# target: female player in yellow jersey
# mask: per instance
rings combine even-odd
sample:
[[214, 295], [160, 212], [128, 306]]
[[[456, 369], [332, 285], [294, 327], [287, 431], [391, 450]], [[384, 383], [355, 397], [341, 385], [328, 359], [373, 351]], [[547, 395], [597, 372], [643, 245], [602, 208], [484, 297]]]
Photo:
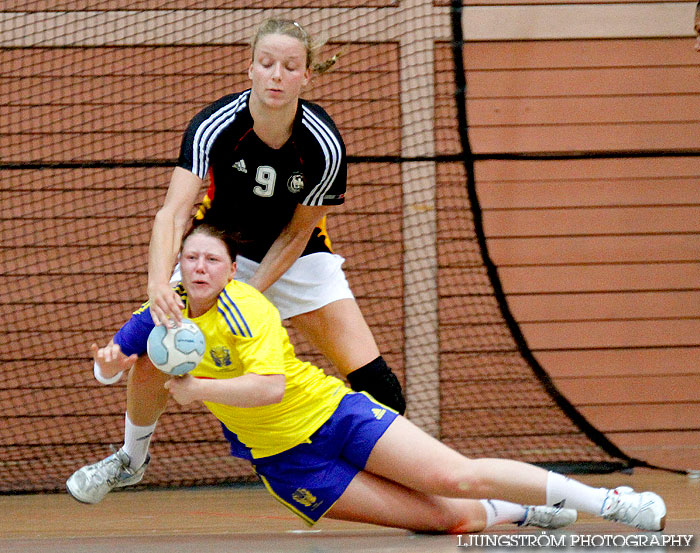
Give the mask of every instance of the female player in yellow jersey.
[[[296, 357], [276, 308], [253, 287], [235, 280], [235, 244], [224, 232], [206, 224], [197, 226], [185, 237], [181, 254], [183, 314], [197, 323], [206, 337], [207, 351], [202, 362], [188, 375], [167, 380], [164, 387], [182, 405], [200, 400], [221, 421], [233, 455], [248, 459], [271, 494], [311, 525], [322, 516], [422, 531], [459, 533], [479, 531], [496, 523], [511, 522], [553, 529], [574, 522], [578, 509], [647, 530], [660, 530], [664, 526], [666, 510], [662, 498], [651, 492], [637, 493], [626, 486], [614, 489], [592, 488], [555, 472], [517, 461], [498, 459], [470, 459], [458, 454], [367, 394], [354, 392], [337, 379]], [[129, 368], [135, 359], [133, 348], [144, 348], [147, 337], [133, 322], [138, 319], [138, 311], [107, 346], [94, 350], [95, 361], [107, 375]], [[120, 464], [119, 451], [103, 462]]]

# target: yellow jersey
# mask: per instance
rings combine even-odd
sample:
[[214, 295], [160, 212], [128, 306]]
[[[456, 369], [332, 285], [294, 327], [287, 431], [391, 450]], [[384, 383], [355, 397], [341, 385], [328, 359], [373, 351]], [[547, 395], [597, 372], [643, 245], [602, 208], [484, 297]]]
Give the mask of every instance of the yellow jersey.
[[274, 455], [308, 441], [310, 436], [328, 420], [344, 396], [351, 391], [340, 379], [327, 375], [320, 369], [297, 358], [276, 308], [259, 291], [244, 283], [233, 280], [224, 288], [216, 303], [207, 313], [195, 318], [189, 317], [187, 304], [183, 312], [201, 328], [206, 340], [206, 352], [202, 361], [190, 374], [195, 377], [218, 379], [234, 378], [249, 373], [265, 375], [280, 374], [285, 375], [285, 395], [280, 403], [256, 407], [237, 407], [204, 401], [205, 406], [227, 427], [250, 452], [254, 459]]

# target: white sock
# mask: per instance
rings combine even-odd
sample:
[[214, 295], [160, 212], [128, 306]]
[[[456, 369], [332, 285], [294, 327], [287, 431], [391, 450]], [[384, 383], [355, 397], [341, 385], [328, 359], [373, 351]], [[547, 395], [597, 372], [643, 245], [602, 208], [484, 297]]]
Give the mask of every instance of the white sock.
[[526, 515], [527, 510], [524, 506], [517, 504], [499, 500], [480, 500], [480, 503], [485, 507], [487, 517], [486, 528], [499, 524], [508, 523], [517, 523], [523, 521]]
[[141, 467], [145, 461], [147, 456], [151, 438], [157, 423], [147, 426], [137, 426], [132, 423], [127, 414], [125, 417], [125, 439], [123, 449], [130, 459], [130, 468], [137, 468]]
[[555, 472], [549, 472], [546, 489], [546, 501], [548, 506], [556, 506], [570, 508], [593, 514], [599, 515], [608, 491], [606, 488], [594, 488]]

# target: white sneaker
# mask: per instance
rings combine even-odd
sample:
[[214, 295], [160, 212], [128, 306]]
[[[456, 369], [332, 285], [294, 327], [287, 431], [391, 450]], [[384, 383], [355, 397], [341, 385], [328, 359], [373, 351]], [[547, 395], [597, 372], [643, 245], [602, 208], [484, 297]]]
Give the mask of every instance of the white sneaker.
[[602, 517], [608, 520], [624, 523], [643, 530], [660, 531], [665, 527], [666, 507], [662, 498], [653, 492], [645, 492], [639, 493], [635, 492], [630, 488], [625, 486], [609, 490], [600, 513]]
[[71, 496], [80, 502], [92, 504], [100, 502], [112, 489], [136, 484], [141, 480], [150, 461], [149, 455], [142, 466], [135, 470], [129, 467], [130, 460], [128, 455], [120, 449], [113, 454], [94, 464], [84, 466], [73, 474], [66, 482], [67, 489]]
[[577, 511], [573, 509], [549, 506], [528, 506], [524, 520], [517, 524], [520, 526], [533, 526], [546, 529], [557, 529], [574, 523], [577, 519]]

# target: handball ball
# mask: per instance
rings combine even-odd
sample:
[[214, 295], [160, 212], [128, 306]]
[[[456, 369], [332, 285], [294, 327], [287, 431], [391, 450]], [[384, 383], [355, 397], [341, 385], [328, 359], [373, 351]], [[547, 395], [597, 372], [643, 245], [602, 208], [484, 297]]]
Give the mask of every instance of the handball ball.
[[147, 353], [151, 361], [159, 370], [174, 376], [181, 376], [193, 370], [201, 361], [205, 352], [205, 342], [204, 335], [196, 324], [187, 318], [183, 318], [179, 327], [172, 328], [162, 325], [154, 327], [149, 335], [147, 343]]

